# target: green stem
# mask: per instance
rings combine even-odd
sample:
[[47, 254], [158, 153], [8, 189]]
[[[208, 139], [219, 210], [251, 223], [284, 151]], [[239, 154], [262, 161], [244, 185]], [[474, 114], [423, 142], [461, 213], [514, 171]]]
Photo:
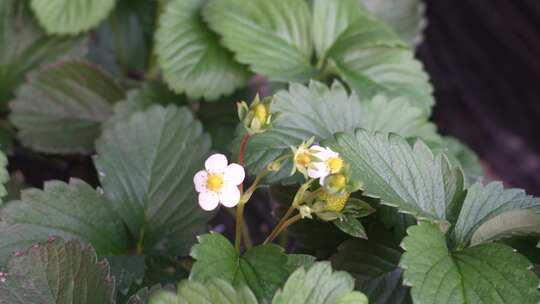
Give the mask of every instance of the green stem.
[[315, 179], [310, 179], [300, 187], [295, 196], [291, 205], [284, 215], [280, 220], [276, 226], [267, 239], [274, 239], [275, 235], [281, 228], [289, 218], [297, 207], [302, 203], [306, 201], [306, 199], [311, 197], [318, 192], [320, 188], [309, 195], [308, 197], [304, 198], [305, 193], [311, 184]]
[[299, 214], [297, 214], [283, 223], [283, 224], [270, 235], [268, 237], [264, 242], [263, 244], [267, 244], [271, 242], [282, 232], [290, 226], [302, 219], [301, 215]]
[[236, 213], [236, 217], [235, 238], [235, 247], [237, 252], [239, 253], [242, 239], [243, 232], [242, 234], [243, 229], [242, 229], [244, 225], [243, 214], [245, 204], [241, 199], [238, 205], [237, 204]]

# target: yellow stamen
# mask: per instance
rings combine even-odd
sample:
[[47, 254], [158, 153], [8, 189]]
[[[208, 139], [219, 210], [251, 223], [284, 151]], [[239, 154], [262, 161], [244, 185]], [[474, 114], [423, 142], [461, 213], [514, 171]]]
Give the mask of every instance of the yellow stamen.
[[265, 123], [267, 119], [268, 113], [266, 106], [262, 104], [257, 104], [254, 109], [255, 117], [263, 124]]
[[308, 154], [310, 153], [300, 152], [296, 157], [296, 163], [301, 166], [304, 167], [306, 167], [310, 164], [311, 160], [311, 156]]
[[220, 190], [223, 186], [224, 182], [223, 175], [221, 174], [210, 174], [208, 177], [207, 184], [207, 188], [212, 191], [216, 192]]
[[334, 157], [327, 160], [327, 164], [329, 168], [331, 173], [336, 173], [342, 170], [344, 166], [344, 162], [342, 158], [340, 157]]

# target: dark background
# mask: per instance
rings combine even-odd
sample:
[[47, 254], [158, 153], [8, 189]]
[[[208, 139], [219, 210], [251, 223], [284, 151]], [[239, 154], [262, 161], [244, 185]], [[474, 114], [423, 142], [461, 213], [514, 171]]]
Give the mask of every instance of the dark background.
[[436, 106], [434, 112], [434, 119], [441, 133], [455, 136], [467, 144], [479, 155], [489, 179], [503, 180], [507, 186], [524, 188], [531, 194], [540, 195], [540, 0], [432, 0], [426, 1], [428, 25], [424, 33], [424, 41], [418, 48], [418, 56], [423, 61], [435, 87]]

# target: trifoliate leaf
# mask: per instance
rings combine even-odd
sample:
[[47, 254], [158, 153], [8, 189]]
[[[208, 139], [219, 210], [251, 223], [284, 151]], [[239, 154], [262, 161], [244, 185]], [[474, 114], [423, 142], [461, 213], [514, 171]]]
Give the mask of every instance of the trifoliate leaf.
[[239, 62], [249, 65], [253, 71], [265, 75], [272, 80], [287, 81], [306, 81], [315, 72], [310, 63], [312, 51], [311, 30], [310, 32], [311, 21], [309, 9], [305, 0], [210, 0], [203, 11], [205, 19], [213, 30], [221, 35], [223, 44], [235, 53], [235, 57]]
[[540, 213], [540, 199], [526, 194], [524, 190], [518, 189], [504, 189], [502, 183], [498, 182], [494, 182], [484, 186], [480, 183], [476, 183], [469, 188], [461, 209], [458, 219], [454, 228], [454, 237], [457, 244], [468, 245], [475, 231], [483, 224], [496, 216], [508, 211], [515, 210], [532, 209]]
[[163, 70], [164, 79], [172, 89], [178, 93], [185, 93], [192, 98], [203, 98], [213, 100], [222, 95], [228, 95], [236, 88], [246, 84], [248, 74], [244, 67], [234, 61], [231, 53], [219, 44], [219, 37], [208, 29], [201, 16], [201, 12], [207, 1], [195, 0], [171, 0], [166, 3], [164, 11], [159, 20], [159, 25], [156, 35], [156, 52], [160, 66]]
[[540, 302], [540, 293], [537, 289], [538, 279], [530, 269], [531, 264], [527, 259], [516, 252], [510, 247], [497, 243], [479, 245], [454, 252], [448, 250], [445, 237], [438, 227], [426, 222], [420, 222], [419, 226], [413, 226], [408, 229], [409, 236], [404, 239], [402, 247], [407, 251], [401, 257], [400, 266], [405, 269], [404, 276], [405, 283], [412, 286], [411, 293], [414, 303], [468, 303], [533, 304]]
[[215, 304], [257, 304], [258, 302], [253, 293], [245, 286], [238, 289], [233, 288], [228, 282], [220, 279], [211, 279], [203, 284], [195, 281], [185, 280], [180, 283], [176, 294], [171, 292], [163, 291], [151, 297], [149, 304], [181, 304], [198, 304], [202, 303]]
[[367, 13], [358, 0], [315, 0], [313, 4], [313, 18], [312, 22], [314, 47], [320, 62], [324, 59], [328, 50], [342, 33], [353, 23], [354, 23], [359, 16]]
[[144, 277], [145, 271], [145, 256], [135, 256], [137, 255], [125, 256], [118, 255], [116, 256], [107, 256], [105, 257], [108, 262], [110, 266], [110, 270], [111, 276], [115, 277], [116, 289], [125, 296], [128, 293], [133, 284], [141, 284]]
[[210, 146], [210, 141], [207, 135], [203, 133], [200, 123], [195, 120], [188, 109], [170, 105], [165, 108], [161, 106], [153, 106], [142, 112], [137, 112], [127, 119], [105, 129], [96, 144], [98, 155], [95, 162], [106, 197], [110, 200], [114, 209], [124, 221], [131, 233], [145, 253], [157, 250], [165, 250], [174, 255], [186, 254], [188, 250], [195, 241], [195, 236], [205, 230], [206, 223], [212, 214], [205, 212], [198, 206], [192, 180], [195, 172], [203, 167], [203, 161]]
[[528, 210], [514, 210], [505, 212], [496, 216], [482, 224], [474, 233], [471, 238], [471, 244], [475, 245], [504, 238], [511, 237], [517, 235], [535, 235], [540, 236], [540, 214], [536, 214], [534, 211]]
[[111, 115], [113, 103], [124, 98], [124, 91], [106, 74], [96, 66], [82, 61], [71, 61], [49, 66], [32, 74], [27, 82], [17, 92], [16, 99], [10, 103], [11, 113], [9, 119], [19, 130], [17, 135], [23, 144], [41, 152], [56, 153], [89, 153], [94, 150], [94, 141], [99, 135], [101, 130], [100, 125]]
[[361, 0], [371, 14], [384, 22], [394, 30], [402, 40], [406, 42], [412, 47], [419, 45], [423, 39], [423, 31], [427, 24], [427, 21], [424, 15], [425, 9], [425, 4], [420, 0]]
[[403, 96], [408, 98], [413, 105], [421, 108], [424, 112], [429, 113], [433, 104], [432, 87], [421, 63], [415, 59], [411, 50], [383, 23], [366, 16], [360, 16], [358, 20], [342, 33], [328, 53], [328, 57], [332, 60], [340, 75], [363, 99], [371, 98], [378, 94], [384, 94], [391, 97]]
[[75, 38], [55, 36], [46, 36], [32, 16], [26, 1], [12, 0], [2, 0], [0, 5], [0, 103], [2, 104], [10, 99], [15, 89], [20, 83], [24, 81], [24, 76], [27, 72], [36, 68], [42, 64], [56, 60], [60, 58], [65, 58], [83, 56], [86, 50], [82, 37]]
[[369, 240], [351, 240], [344, 243], [338, 248], [338, 252], [331, 257], [332, 266], [336, 269], [346, 271], [354, 277], [356, 289], [361, 291], [366, 294], [369, 298], [370, 303], [411, 303], [409, 292], [409, 288], [402, 284], [402, 270], [398, 266], [399, 260], [401, 256], [401, 251], [397, 248], [389, 244], [382, 242], [382, 238], [372, 238]]
[[114, 7], [116, 2], [115, 0], [31, 0], [31, 6], [33, 11], [40, 23], [46, 30], [50, 34], [79, 34], [97, 26], [105, 19]]
[[379, 197], [382, 204], [397, 207], [402, 213], [409, 213], [419, 218], [425, 219], [443, 224], [448, 229], [448, 221], [452, 217], [459, 205], [463, 187], [463, 177], [460, 171], [452, 167], [444, 154], [434, 155], [424, 143], [418, 140], [412, 148], [409, 143], [399, 136], [370, 132], [359, 128], [354, 134], [337, 134], [335, 143], [330, 143], [330, 147], [339, 153], [350, 165], [354, 177], [363, 183], [364, 195]]
[[[20, 234], [19, 241], [36, 236], [57, 235], [67, 238], [75, 238], [91, 244], [100, 255], [119, 253], [127, 249], [127, 236], [123, 223], [112, 211], [109, 201], [90, 186], [81, 180], [71, 179], [69, 184], [58, 181], [49, 181], [45, 183], [43, 190], [35, 189], [27, 189], [22, 192], [21, 200], [8, 203], [0, 212], [0, 217], [12, 226], [6, 227], [6, 231], [11, 231], [16, 234]], [[12, 240], [17, 246], [17, 239], [6, 234], [8, 244]], [[19, 249], [15, 246], [12, 250]]]
[[193, 265], [191, 272], [190, 279], [204, 283], [214, 278], [222, 279], [238, 288], [246, 286], [252, 291], [261, 303], [269, 303], [277, 289], [282, 286], [289, 274], [289, 269], [286, 265], [288, 259], [282, 248], [273, 244], [258, 246], [251, 249], [241, 256], [239, 256], [236, 250], [224, 236], [215, 233], [199, 236], [199, 244], [194, 245], [191, 251], [191, 255], [196, 261]]
[[[279, 91], [275, 96], [275, 100], [271, 107], [271, 111], [279, 114], [271, 129], [263, 133], [251, 137], [246, 151], [245, 162], [250, 172], [256, 173], [265, 168], [267, 164], [285, 153], [290, 152], [290, 146], [296, 146], [313, 136], [316, 142], [329, 138], [337, 132], [351, 132], [355, 129], [361, 127], [375, 131], [392, 132], [408, 137], [425, 136], [430, 139], [436, 138], [434, 127], [420, 111], [400, 98], [389, 100], [380, 95], [372, 100], [360, 100], [355, 93], [349, 94], [342, 84], [336, 81], [329, 87], [313, 80], [307, 87], [300, 84], [291, 84], [289, 90]], [[290, 167], [283, 166], [282, 177], [290, 174]], [[238, 147], [241, 139], [237, 137], [237, 143], [233, 146]]]
[[104, 303], [102, 304], [114, 303], [115, 285], [114, 279], [109, 276], [109, 267], [106, 261], [97, 261], [96, 253], [91, 247], [87, 247], [74, 240], [66, 242], [60, 239], [55, 239], [34, 245], [26, 252], [22, 252], [10, 258], [5, 273], [4, 279], [0, 281], [0, 303], [8, 304], [48, 303], [67, 304], [74, 303], [87, 304]]
[[288, 304], [303, 303], [318, 304], [361, 303], [368, 304], [367, 297], [361, 293], [353, 291], [354, 285], [354, 280], [348, 273], [341, 271], [333, 271], [329, 262], [318, 262], [307, 268], [301, 267], [294, 272], [289, 278], [281, 290], [277, 292], [273, 299], [272, 304]]

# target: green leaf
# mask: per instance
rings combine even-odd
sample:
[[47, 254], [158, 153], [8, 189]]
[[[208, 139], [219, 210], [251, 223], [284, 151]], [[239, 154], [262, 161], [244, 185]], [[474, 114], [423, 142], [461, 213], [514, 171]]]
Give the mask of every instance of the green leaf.
[[[434, 127], [420, 111], [400, 98], [389, 100], [381, 96], [375, 98], [371, 100], [360, 100], [356, 94], [349, 94], [342, 84], [336, 81], [329, 87], [319, 82], [311, 81], [309, 85], [291, 84], [288, 90], [279, 91], [275, 96], [275, 101], [272, 105], [271, 111], [280, 113], [270, 130], [264, 133], [251, 137], [246, 151], [245, 162], [249, 171], [254, 174], [265, 168], [267, 164], [285, 153], [290, 152], [290, 147], [299, 145], [303, 141], [313, 137], [318, 141], [330, 138], [334, 134], [340, 132], [351, 132], [358, 127], [371, 128], [375, 131], [392, 132], [409, 137], [425, 136], [431, 139], [436, 137]], [[280, 177], [290, 174], [290, 168], [284, 167]], [[237, 147], [241, 137], [237, 137]]]
[[294, 272], [297, 268], [302, 267], [307, 267], [309, 268], [316, 260], [317, 259], [313, 256], [305, 254], [288, 254], [287, 257], [288, 257], [287, 266], [289, 270], [290, 273]]
[[402, 284], [402, 270], [398, 266], [399, 261], [402, 251], [390, 244], [384, 242], [383, 238], [378, 237], [367, 240], [354, 239], [344, 243], [338, 248], [338, 252], [331, 257], [332, 266], [336, 269], [346, 271], [352, 275], [355, 279], [355, 284], [356, 288], [366, 294], [369, 298], [370, 303], [411, 303], [409, 292], [409, 288]]
[[306, 81], [314, 74], [314, 70], [311, 66], [312, 45], [310, 28], [311, 20], [309, 9], [305, 0], [210, 0], [203, 11], [205, 19], [213, 30], [221, 35], [223, 44], [235, 53], [235, 57], [239, 62], [249, 65], [254, 72], [262, 74], [273, 80], [286, 81]]
[[200, 15], [206, 1], [196, 0], [171, 0], [166, 3], [164, 11], [159, 20], [159, 25], [156, 35], [156, 52], [160, 66], [163, 70], [164, 79], [172, 89], [178, 93], [185, 93], [192, 98], [203, 98], [213, 100], [222, 95], [229, 95], [234, 89], [246, 84], [248, 74], [243, 67], [234, 61], [231, 54], [218, 43], [219, 37], [208, 29]]
[[368, 130], [377, 131], [388, 133], [395, 133], [406, 138], [414, 138], [418, 137], [428, 142], [440, 142], [441, 138], [437, 133], [437, 129], [435, 125], [427, 119], [422, 110], [412, 105], [406, 98], [400, 97], [390, 99], [382, 95], [378, 95], [363, 104], [364, 115], [362, 115], [363, 121], [361, 127]]
[[466, 185], [470, 185], [475, 182], [480, 181], [484, 175], [482, 166], [476, 153], [467, 146], [455, 138], [451, 137], [444, 137], [441, 143], [438, 143], [443, 146], [435, 145], [434, 152], [439, 150], [446, 154], [451, 162], [456, 165], [460, 165], [465, 173], [466, 181]]
[[406, 97], [416, 106], [428, 114], [433, 104], [432, 87], [421, 63], [415, 59], [410, 49], [384, 24], [367, 16], [362, 16], [342, 34], [328, 53], [328, 57], [332, 60], [340, 76], [359, 94], [362, 99], [369, 99], [378, 94], [384, 94], [390, 97], [396, 97], [401, 96]]
[[210, 141], [207, 135], [203, 133], [200, 123], [195, 120], [188, 109], [170, 105], [165, 108], [161, 106], [153, 106], [142, 112], [137, 112], [124, 121], [119, 122], [104, 130], [96, 145], [98, 153], [95, 162], [106, 197], [110, 200], [114, 209], [124, 221], [132, 235], [144, 249], [145, 253], [165, 250], [174, 255], [185, 255], [195, 240], [195, 236], [206, 230], [206, 224], [212, 213], [205, 212], [198, 206], [192, 180], [195, 172], [200, 169], [210, 146]]
[[425, 4], [420, 0], [361, 0], [371, 14], [387, 24], [395, 31], [402, 40], [406, 42], [412, 47], [419, 45], [423, 39], [423, 31], [427, 24], [427, 21], [424, 15], [425, 9]]
[[145, 256], [134, 256], [109, 256], [105, 257], [108, 262], [110, 266], [110, 270], [111, 276], [115, 278], [116, 289], [125, 296], [129, 291], [133, 284], [141, 284], [144, 277], [145, 271]]
[[482, 224], [474, 233], [471, 238], [471, 244], [475, 245], [487, 242], [510, 237], [517, 235], [535, 235], [540, 236], [540, 215], [530, 210], [514, 210], [512, 211], [508, 211], [498, 215]]
[[3, 221], [0, 221], [0, 238], [3, 242], [0, 242], [0, 266], [4, 266], [8, 258], [12, 253], [26, 250], [28, 248], [32, 245], [45, 239], [47, 239], [51, 231], [47, 228], [36, 226], [21, 224], [17, 224], [11, 225]]
[[540, 199], [526, 194], [524, 190], [518, 189], [504, 189], [502, 183], [498, 182], [494, 182], [484, 186], [480, 183], [476, 183], [469, 188], [461, 209], [459, 216], [454, 228], [454, 236], [455, 240], [458, 244], [467, 245], [475, 232], [482, 224], [505, 212], [521, 209], [533, 209], [540, 213]]
[[312, 22], [314, 47], [320, 62], [325, 58], [327, 52], [338, 38], [351, 24], [355, 22], [358, 17], [367, 13], [358, 0], [315, 0], [313, 4], [313, 18]]
[[112, 114], [112, 104], [124, 97], [124, 92], [110, 77], [97, 67], [82, 61], [71, 61], [49, 66], [31, 75], [27, 83], [23, 85], [17, 93], [16, 99], [10, 103], [11, 113], [9, 119], [19, 130], [17, 135], [23, 144], [41, 152], [56, 153], [90, 153], [94, 148], [94, 142], [100, 133], [100, 125]]
[[73, 37], [47, 36], [39, 26], [32, 16], [26, 1], [12, 0], [2, 0], [0, 4], [0, 100], [2, 104], [10, 99], [15, 88], [24, 81], [24, 77], [27, 72], [36, 68], [42, 64], [54, 61], [60, 58], [78, 57], [84, 55], [86, 51], [85, 44], [82, 37]]
[[150, 107], [157, 104], [165, 106], [171, 104], [179, 105], [186, 104], [187, 106], [187, 101], [182, 97], [177, 95], [168, 89], [165, 84], [158, 82], [145, 82], [142, 87], [128, 91], [125, 99], [114, 104], [113, 113], [109, 118], [102, 126], [105, 129], [110, 128], [118, 122], [127, 120], [135, 113], [144, 111]]
[[176, 285], [180, 280], [188, 278], [189, 272], [190, 264], [184, 266], [180, 260], [175, 256], [157, 255], [152, 256], [146, 256], [146, 267], [144, 277], [143, 286], [149, 286], [158, 285], [169, 286], [172, 284]]
[[413, 226], [408, 229], [409, 236], [404, 239], [402, 247], [407, 251], [401, 257], [400, 266], [405, 269], [404, 278], [406, 283], [412, 286], [411, 293], [414, 303], [500, 303], [533, 304], [540, 302], [540, 293], [537, 289], [538, 279], [534, 273], [529, 270], [531, 263], [525, 258], [506, 245], [498, 244], [485, 244], [472, 247], [456, 252], [449, 252], [444, 235], [437, 226], [423, 221], [417, 226]]
[[162, 292], [162, 289], [160, 285], [155, 285], [150, 288], [146, 287], [137, 291], [137, 293], [131, 296], [127, 302], [127, 304], [148, 304], [151, 297], [157, 294]]
[[239, 118], [236, 103], [241, 100], [251, 100], [256, 93], [255, 88], [250, 88], [249, 87], [237, 91], [231, 95], [215, 103], [201, 103], [197, 113], [198, 119], [200, 119], [205, 129], [212, 136], [212, 150], [225, 151], [229, 150], [237, 132], [237, 128], [239, 127]]
[[[49, 181], [44, 184], [44, 190], [34, 189], [23, 190], [21, 200], [8, 203], [1, 211], [0, 216], [3, 220], [12, 225], [12, 229], [22, 234], [22, 239], [36, 235], [57, 235], [67, 238], [76, 238], [91, 243], [100, 255], [105, 255], [123, 252], [127, 247], [127, 236], [122, 222], [111, 209], [110, 204], [103, 196], [82, 180], [71, 179], [69, 184], [59, 181]], [[16, 229], [17, 225], [26, 227]]]
[[13, 129], [9, 124], [5, 124], [0, 126], [0, 151], [5, 154], [8, 155], [13, 155], [14, 153], [14, 148], [15, 150], [14, 143], [15, 133]]
[[354, 237], [359, 238], [367, 239], [368, 237], [366, 233], [365, 229], [361, 222], [352, 215], [344, 215], [344, 219], [339, 219], [332, 221], [340, 230]]
[[119, 0], [115, 8], [106, 20], [96, 30], [92, 32], [92, 38], [89, 50], [88, 58], [92, 61], [102, 66], [115, 75], [120, 76], [125, 76], [144, 73], [147, 68], [154, 39], [153, 38], [155, 27], [158, 1], [134, 0]]
[[114, 7], [116, 2], [115, 0], [31, 0], [31, 5], [32, 9], [40, 23], [46, 30], [50, 34], [78, 34], [89, 30], [97, 26], [107, 17]]
[[191, 251], [191, 255], [196, 261], [192, 266], [190, 279], [204, 283], [214, 278], [222, 279], [238, 288], [246, 286], [252, 291], [261, 303], [269, 303], [277, 289], [281, 287], [289, 274], [289, 267], [287, 267], [287, 255], [285, 255], [282, 248], [273, 244], [258, 246], [249, 250], [240, 257], [235, 249], [225, 237], [219, 234], [215, 233], [199, 236], [199, 244], [194, 245]]
[[109, 303], [114, 303], [114, 279], [109, 276], [109, 267], [106, 261], [98, 262], [94, 249], [82, 245], [76, 241], [64, 241], [59, 239], [44, 242], [30, 248], [27, 253], [22, 253], [11, 258], [8, 263], [5, 280], [0, 283], [0, 292], [2, 296], [0, 303], [18, 304], [39, 303], [55, 303], [59, 304], [78, 303], [82, 304]]
[[150, 304], [172, 303], [193, 304], [205, 303], [218, 304], [228, 304], [232, 303], [237, 304], [257, 304], [258, 302], [253, 293], [245, 286], [236, 291], [227, 281], [216, 279], [212, 279], [202, 284], [196, 281], [186, 280], [179, 283], [177, 294], [169, 292], [162, 292], [154, 296], [150, 300]]
[[412, 148], [408, 142], [399, 136], [370, 132], [359, 128], [354, 135], [348, 134], [340, 134], [336, 136], [336, 143], [330, 143], [331, 148], [339, 153], [350, 165], [354, 178], [363, 182], [364, 195], [380, 198], [382, 204], [397, 207], [402, 213], [409, 213], [421, 219], [425, 219], [442, 224], [446, 226], [457, 208], [463, 187], [463, 178], [460, 171], [452, 167], [444, 154], [434, 155], [424, 143], [418, 140]]
[[272, 301], [273, 304], [301, 303], [320, 304], [359, 303], [368, 303], [367, 298], [363, 294], [353, 291], [354, 284], [354, 280], [348, 273], [341, 271], [333, 272], [329, 262], [317, 262], [307, 269], [303, 267], [296, 270], [289, 278], [282, 289], [277, 292]]

